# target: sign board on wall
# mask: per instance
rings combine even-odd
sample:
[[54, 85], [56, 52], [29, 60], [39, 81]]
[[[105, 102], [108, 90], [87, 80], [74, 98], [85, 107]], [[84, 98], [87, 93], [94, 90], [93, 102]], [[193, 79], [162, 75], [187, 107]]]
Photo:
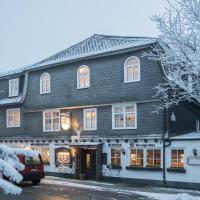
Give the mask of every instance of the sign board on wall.
[[189, 156], [187, 160], [188, 161], [188, 165], [200, 165], [200, 157], [198, 156]]

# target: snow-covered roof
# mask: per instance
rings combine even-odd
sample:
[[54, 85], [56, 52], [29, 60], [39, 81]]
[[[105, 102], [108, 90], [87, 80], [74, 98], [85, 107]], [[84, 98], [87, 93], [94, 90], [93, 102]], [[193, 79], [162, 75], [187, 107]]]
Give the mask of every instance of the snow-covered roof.
[[0, 99], [0, 107], [1, 105], [5, 105], [16, 104], [21, 103], [22, 97], [23, 96], [19, 96], [15, 97], [2, 99]]
[[193, 132], [189, 133], [177, 136], [172, 137], [169, 139], [176, 140], [180, 140], [195, 139], [200, 139], [200, 132]]
[[26, 70], [32, 69], [40, 67], [54, 64], [58, 64], [63, 62], [77, 60], [83, 58], [85, 58], [95, 56], [102, 54], [110, 53], [121, 50], [133, 48], [151, 44], [156, 42], [156, 38], [146, 37], [134, 37], [116, 36], [100, 35], [96, 34], [68, 48], [49, 57], [35, 64], [19, 69], [7, 72], [0, 74], [0, 77], [8, 75], [17, 73], [22, 72]]

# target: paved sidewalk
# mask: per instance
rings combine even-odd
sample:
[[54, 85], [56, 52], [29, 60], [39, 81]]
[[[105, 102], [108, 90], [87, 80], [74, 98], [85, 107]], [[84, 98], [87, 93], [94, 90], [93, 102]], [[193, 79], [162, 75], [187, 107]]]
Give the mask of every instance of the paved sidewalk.
[[90, 190], [105, 191], [109, 191], [124, 194], [136, 194], [156, 199], [160, 199], [164, 200], [167, 199], [174, 200], [172, 199], [185, 200], [200, 200], [200, 191], [183, 189], [170, 188], [160, 187], [145, 185], [141, 185], [139, 186], [135, 185], [133, 186], [119, 183], [117, 184], [105, 182], [101, 182], [86, 180], [79, 180], [62, 178], [54, 177], [47, 176], [45, 180], [43, 180], [44, 185], [45, 184], [52, 184], [78, 188], [84, 188]]

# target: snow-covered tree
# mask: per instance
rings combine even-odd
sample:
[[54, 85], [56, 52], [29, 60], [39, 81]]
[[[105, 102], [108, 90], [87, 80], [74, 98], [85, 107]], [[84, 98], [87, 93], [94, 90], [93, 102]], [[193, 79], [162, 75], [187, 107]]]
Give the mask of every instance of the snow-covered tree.
[[8, 194], [20, 194], [22, 190], [21, 189], [21, 188], [13, 184], [13, 183], [17, 183], [21, 182], [23, 178], [21, 174], [17, 171], [21, 171], [24, 169], [24, 165], [21, 163], [20, 162], [17, 156], [19, 154], [29, 156], [35, 157], [33, 156], [38, 156], [38, 153], [36, 152], [18, 149], [11, 148], [3, 144], [1, 144], [0, 147], [0, 174], [3, 175], [9, 179], [9, 181], [0, 178], [0, 188], [3, 189], [4, 192]]
[[159, 30], [160, 34], [158, 39], [159, 45], [155, 45], [151, 53], [147, 54], [150, 58], [160, 62], [165, 76], [165, 80], [155, 88], [158, 90], [156, 95], [161, 97], [162, 102], [157, 108], [158, 110], [162, 108], [168, 108], [174, 105], [176, 105], [183, 101], [194, 101], [200, 103], [200, 0], [175, 0], [173, 1], [168, 1], [170, 7], [166, 9], [163, 15], [157, 15], [152, 17], [152, 20], [155, 21]]

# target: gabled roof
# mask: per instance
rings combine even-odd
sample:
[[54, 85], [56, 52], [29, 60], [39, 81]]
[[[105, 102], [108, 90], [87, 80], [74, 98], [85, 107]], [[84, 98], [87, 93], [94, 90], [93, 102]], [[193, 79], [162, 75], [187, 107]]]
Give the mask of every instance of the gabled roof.
[[[116, 36], [100, 35], [96, 34], [74, 45], [43, 60], [37, 63], [24, 68], [22, 68], [22, 72], [27, 70], [49, 65], [62, 63], [64, 62], [76, 60], [83, 58], [91, 57], [103, 54], [110, 53], [117, 51], [134, 48], [142, 46], [150, 45], [156, 42], [156, 38], [146, 37], [132, 37], [120, 36]], [[15, 69], [12, 74], [12, 72], [10, 72], [6, 75], [15, 74]], [[0, 76], [6, 76], [5, 72], [4, 74], [0, 74]]]
[[96, 34], [84, 40], [79, 43], [64, 50], [48, 58], [43, 60], [38, 63], [35, 64], [41, 66], [67, 61], [68, 61], [91, 56], [108, 53], [116, 51], [145, 45], [155, 43], [156, 39], [155, 38], [145, 37], [126, 37], [118, 36], [98, 35]]

